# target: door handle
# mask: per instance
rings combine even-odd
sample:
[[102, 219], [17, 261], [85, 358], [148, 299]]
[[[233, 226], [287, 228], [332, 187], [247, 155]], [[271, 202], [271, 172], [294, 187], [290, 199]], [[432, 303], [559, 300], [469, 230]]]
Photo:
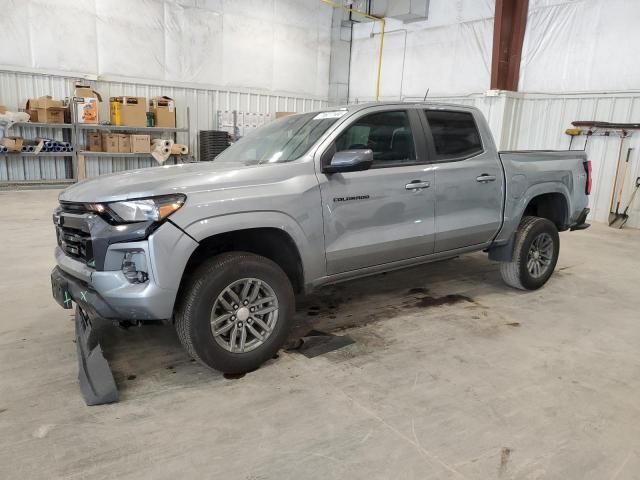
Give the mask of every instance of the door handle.
[[426, 181], [422, 181], [416, 180], [405, 185], [405, 189], [410, 190], [417, 190], [430, 187], [430, 182]]
[[496, 176], [486, 174], [482, 174], [476, 178], [476, 181], [482, 183], [486, 183], [491, 182], [496, 180]]

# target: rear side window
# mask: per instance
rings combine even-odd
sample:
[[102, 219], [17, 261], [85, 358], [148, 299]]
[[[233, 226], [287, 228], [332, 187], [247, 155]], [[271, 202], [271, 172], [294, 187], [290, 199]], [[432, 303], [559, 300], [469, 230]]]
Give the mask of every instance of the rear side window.
[[425, 112], [430, 128], [432, 134], [434, 147], [437, 159], [459, 159], [469, 157], [482, 152], [483, 150], [481, 139], [474, 119], [471, 113], [466, 112], [435, 110], [426, 110]]

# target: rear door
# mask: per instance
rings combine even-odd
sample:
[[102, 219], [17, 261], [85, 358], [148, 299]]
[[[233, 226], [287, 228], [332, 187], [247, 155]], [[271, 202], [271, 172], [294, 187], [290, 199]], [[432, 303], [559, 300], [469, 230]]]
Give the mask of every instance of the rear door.
[[[484, 142], [478, 127], [478, 122], [471, 110], [433, 107], [422, 110], [423, 119], [426, 123], [428, 148], [434, 161], [435, 179], [435, 240], [434, 253], [489, 243], [500, 228], [502, 216], [502, 193], [504, 185], [502, 171], [493, 142]], [[483, 136], [491, 135], [489, 131], [483, 132]]]
[[423, 127], [417, 109], [380, 107], [364, 111], [341, 129], [323, 150], [322, 161], [329, 162], [334, 150], [373, 149], [374, 162], [370, 170], [347, 173], [318, 174], [322, 199], [327, 269], [327, 274], [335, 274], [433, 253], [434, 237], [434, 215], [433, 170], [427, 162]]

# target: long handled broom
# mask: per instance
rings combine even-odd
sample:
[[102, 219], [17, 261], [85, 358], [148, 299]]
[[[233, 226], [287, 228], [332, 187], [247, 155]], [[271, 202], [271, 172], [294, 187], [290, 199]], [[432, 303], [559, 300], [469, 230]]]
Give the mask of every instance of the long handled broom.
[[617, 196], [615, 211], [610, 211], [608, 222], [609, 226], [613, 226], [614, 222], [615, 222], [622, 216], [619, 212], [620, 205], [622, 200], [622, 196], [630, 158], [630, 155], [633, 148], [629, 147], [627, 151], [626, 159], [620, 184], [620, 188], [618, 189]]

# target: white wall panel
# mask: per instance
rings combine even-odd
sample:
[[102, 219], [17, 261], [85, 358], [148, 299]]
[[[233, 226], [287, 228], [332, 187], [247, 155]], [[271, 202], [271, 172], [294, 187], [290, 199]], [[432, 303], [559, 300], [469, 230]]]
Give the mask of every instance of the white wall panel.
[[[95, 72], [98, 66], [98, 59], [95, 53], [98, 47], [96, 21], [96, 3], [92, 0], [57, 0], [53, 8], [50, 0], [35, 0], [25, 1], [21, 1], [29, 10], [29, 16], [26, 23], [22, 24], [22, 34], [28, 32], [30, 47], [29, 55], [23, 57], [16, 65], [23, 65], [30, 57], [32, 62], [30, 66], [36, 69], [87, 72]], [[10, 44], [14, 45], [18, 43], [15, 39], [8, 37]]]
[[[274, 27], [272, 23], [266, 22], [258, 18], [253, 18], [242, 15], [225, 14], [224, 19], [224, 43], [225, 47], [223, 51], [224, 83], [245, 87], [256, 85], [257, 79], [261, 85], [267, 80], [270, 89], [274, 71], [273, 59], [274, 41]], [[246, 41], [248, 35], [259, 40], [259, 42], [250, 42]]]
[[[640, 41], [640, 0], [530, 0], [520, 70], [519, 90], [525, 92], [627, 91], [640, 88], [640, 62], [634, 61]], [[431, 95], [462, 95], [486, 92], [490, 86], [490, 68], [492, 49], [494, 1], [441, 1], [430, 2], [428, 20], [407, 24], [394, 20], [387, 21], [388, 41], [384, 49], [381, 88], [381, 99], [396, 100], [400, 98], [422, 97], [429, 88]], [[379, 26], [373, 21], [355, 25], [351, 65], [350, 100], [368, 101], [373, 99], [379, 40]]]
[[[391, 19], [387, 20], [380, 90], [380, 99], [396, 100], [402, 98], [422, 98], [428, 89], [431, 95], [458, 95], [482, 92], [488, 90], [493, 29], [494, 0], [466, 0], [462, 1], [434, 1], [430, 3], [428, 20], [407, 24]], [[368, 101], [375, 99], [375, 83], [380, 35], [380, 27], [376, 21], [354, 25], [352, 50], [350, 92], [351, 100]]]
[[640, 2], [633, 0], [531, 0], [530, 4], [521, 62], [519, 89], [527, 92], [621, 90], [636, 89], [640, 86], [640, 63], [632, 60], [637, 56], [637, 46], [640, 39], [638, 24], [640, 17]]
[[97, 50], [88, 50], [87, 54], [98, 57], [98, 74], [103, 75], [116, 75], [134, 78], [167, 79], [165, 72], [165, 51], [164, 2], [143, 0], [112, 0], [108, 1], [95, 1], [97, 28]]
[[[180, 5], [166, 4], [165, 13], [165, 42], [164, 64], [166, 78], [191, 83], [216, 82], [221, 83], [225, 75], [223, 52], [223, 17], [219, 12], [206, 9], [185, 8]], [[183, 54], [188, 51], [188, 55]]]
[[30, 3], [22, 0], [0, 0], [0, 7], [2, 14], [0, 14], [0, 31], [2, 34], [3, 41], [0, 41], [0, 64], [13, 65], [22, 65], [26, 62], [31, 63], [31, 42], [29, 28], [26, 28], [30, 20]]
[[0, 30], [2, 37], [0, 44], [0, 68], [48, 74], [79, 75], [87, 78], [111, 80], [117, 78], [198, 86], [202, 88], [251, 89], [322, 98], [328, 96], [329, 52], [332, 8], [315, 0], [0, 0]]

